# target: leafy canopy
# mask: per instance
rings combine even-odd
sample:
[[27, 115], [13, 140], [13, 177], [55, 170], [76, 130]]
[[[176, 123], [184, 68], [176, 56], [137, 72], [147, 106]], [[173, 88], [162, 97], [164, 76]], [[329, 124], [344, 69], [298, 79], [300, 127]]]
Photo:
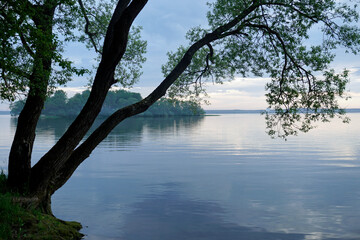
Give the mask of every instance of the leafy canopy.
[[[10, 0], [0, 2], [0, 99], [14, 101], [21, 94], [27, 95], [28, 90], [34, 77], [34, 65], [41, 58], [39, 55], [50, 57], [52, 64], [50, 74], [44, 70], [36, 74], [49, 76], [47, 85], [49, 94], [58, 86], [64, 85], [72, 79], [74, 75], [81, 76], [88, 73], [91, 80], [93, 71], [87, 66], [78, 66], [64, 55], [64, 49], [69, 42], [83, 42], [89, 50], [93, 49], [97, 54], [96, 60], [100, 60], [101, 48], [110, 18], [117, 1], [113, 0], [103, 1], [88, 0], [83, 2], [82, 0], [71, 0], [39, 1], [35, 0], [21, 1]], [[120, 86], [129, 87], [139, 80], [141, 73], [141, 67], [145, 60], [146, 42], [140, 37], [141, 27], [133, 27], [130, 33], [127, 50], [121, 62], [117, 67], [115, 79]], [[54, 9], [53, 19], [49, 19], [51, 26], [46, 30], [44, 26], [43, 19], [37, 16], [41, 15], [41, 11], [50, 11]], [[41, 46], [49, 46], [47, 49]]]
[[[208, 28], [195, 27], [187, 33], [188, 46], [180, 46], [178, 50], [168, 54], [169, 62], [161, 68], [165, 76], [172, 72], [190, 47], [209, 36], [213, 38], [192, 56], [192, 62], [167, 91], [169, 98], [177, 98], [199, 102], [205, 94], [206, 82], [222, 83], [235, 77], [263, 76], [270, 77], [271, 81], [266, 86], [269, 109], [273, 109], [276, 114], [266, 113], [266, 117], [270, 135], [286, 136], [311, 129], [314, 121], [326, 121], [334, 116], [343, 114], [337, 102], [338, 97], [346, 97], [346, 84], [348, 80], [348, 72], [336, 73], [328, 67], [334, 58], [333, 50], [341, 46], [354, 53], [358, 53], [360, 44], [360, 30], [355, 24], [359, 18], [357, 5], [350, 6], [335, 0], [218, 0], [209, 4], [210, 10], [207, 15], [208, 21]], [[18, 1], [10, 0], [0, 3], [0, 75], [0, 98], [14, 101], [17, 92], [26, 93], [34, 73], [33, 68], [39, 59], [38, 52], [52, 60], [51, 73], [37, 70], [36, 74], [49, 75], [48, 87], [50, 92], [55, 87], [70, 81], [73, 76], [89, 73], [89, 69], [78, 67], [63, 56], [63, 49], [67, 42], [73, 41], [82, 42], [101, 56], [102, 44], [111, 13], [116, 4], [115, 0], [102, 1], [90, 0], [70, 0]], [[120, 86], [130, 86], [140, 78], [141, 65], [145, 60], [146, 42], [140, 39], [140, 27], [133, 27], [126, 53], [117, 69], [115, 78]], [[50, 31], [37, 17], [43, 11], [49, 11], [54, 10]], [[318, 45], [311, 44], [309, 31], [318, 28], [323, 37]]]
[[[268, 133], [273, 136], [277, 135], [283, 137], [302, 131], [307, 131], [313, 127], [312, 123], [316, 121], [326, 121], [336, 115], [341, 117], [345, 112], [338, 106], [337, 97], [346, 98], [346, 85], [349, 81], [347, 69], [342, 74], [328, 68], [335, 57], [333, 50], [341, 46], [354, 53], [358, 53], [360, 49], [360, 31], [356, 24], [359, 18], [357, 5], [349, 6], [334, 0], [251, 0], [218, 0], [209, 4], [211, 9], [207, 15], [209, 28], [195, 27], [188, 32], [187, 37], [190, 45], [214, 31], [221, 31], [222, 26], [226, 23], [237, 21], [231, 29], [221, 33], [219, 39], [204, 47], [196, 53], [191, 64], [170, 89], [167, 96], [174, 98], [188, 98], [192, 96], [204, 96], [207, 81], [221, 83], [225, 80], [232, 79], [236, 76], [246, 77], [257, 76], [271, 77], [271, 81], [266, 86], [269, 109], [266, 113]], [[162, 68], [164, 75], [168, 74], [178, 62], [188, 47], [182, 46], [175, 52], [169, 52], [169, 62]], [[309, 32], [316, 29], [321, 32], [322, 38], [319, 44], [314, 45]]]

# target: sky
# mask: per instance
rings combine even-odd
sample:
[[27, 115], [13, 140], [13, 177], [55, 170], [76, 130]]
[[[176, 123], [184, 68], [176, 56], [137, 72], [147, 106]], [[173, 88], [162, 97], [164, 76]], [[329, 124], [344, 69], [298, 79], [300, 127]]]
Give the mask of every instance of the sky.
[[[143, 73], [139, 82], [129, 91], [139, 92], [144, 97], [148, 94], [163, 80], [163, 76], [161, 72], [161, 67], [167, 60], [166, 52], [175, 51], [181, 44], [186, 45], [185, 33], [192, 27], [201, 25], [205, 27], [207, 23], [206, 16], [209, 7], [205, 4], [210, 0], [183, 0], [179, 1], [157, 0], [151, 0], [145, 7], [135, 21], [135, 24], [143, 26], [142, 36], [148, 43], [147, 53], [146, 55], [147, 61], [143, 66]], [[221, 85], [208, 84], [207, 89], [209, 105], [203, 105], [203, 109], [265, 109], [267, 106], [265, 99], [265, 85], [269, 78], [242, 78], [236, 77], [232, 82], [225, 82]], [[336, 52], [337, 56], [331, 67], [337, 71], [341, 71], [345, 68], [350, 70], [350, 83], [348, 87], [349, 94], [352, 98], [346, 102], [340, 101], [342, 107], [349, 108], [360, 108], [360, 56], [355, 56], [351, 54], [346, 54], [344, 49], [340, 49]], [[96, 65], [93, 52], [89, 51], [81, 43], [70, 43], [66, 48], [65, 55], [77, 65], [87, 66]], [[65, 87], [59, 88], [66, 91], [69, 97], [86, 89], [88, 81], [87, 77], [74, 77], [74, 80]], [[8, 110], [8, 103], [2, 102], [0, 105], [0, 110]], [[311, 35], [320, 35], [314, 29]]]

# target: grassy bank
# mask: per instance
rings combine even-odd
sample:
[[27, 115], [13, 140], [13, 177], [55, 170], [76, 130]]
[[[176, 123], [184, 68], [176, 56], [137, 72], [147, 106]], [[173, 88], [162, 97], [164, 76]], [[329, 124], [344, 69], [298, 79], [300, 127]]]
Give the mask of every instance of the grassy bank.
[[78, 232], [81, 228], [81, 224], [76, 222], [66, 222], [49, 215], [44, 214], [34, 209], [28, 210], [12, 203], [12, 195], [6, 191], [5, 181], [6, 183], [6, 176], [0, 172], [0, 239], [4, 240], [9, 239], [34, 239], [43, 240], [47, 239], [56, 240], [80, 239], [83, 235]]

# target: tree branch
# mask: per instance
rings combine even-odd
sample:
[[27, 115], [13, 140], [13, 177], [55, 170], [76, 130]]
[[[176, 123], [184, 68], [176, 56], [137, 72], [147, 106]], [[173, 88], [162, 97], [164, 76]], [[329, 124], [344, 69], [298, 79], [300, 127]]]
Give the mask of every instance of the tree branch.
[[14, 66], [9, 67], [5, 65], [6, 66], [2, 65], [2, 61], [0, 61], [0, 68], [2, 69], [6, 69], [7, 71], [20, 77], [26, 78], [26, 79], [30, 80], [31, 76], [31, 75], [23, 70], [20, 70], [18, 69]]
[[[18, 19], [15, 20], [10, 18], [9, 17], [6, 12], [3, 8], [0, 8], [0, 14], [9, 25], [15, 26], [16, 31], [19, 35], [21, 41], [25, 49], [29, 54], [30, 56], [34, 58], [35, 57], [35, 53], [32, 50], [28, 44], [24, 35], [22, 31], [20, 26], [26, 18], [22, 17]], [[9, 28], [11, 28], [10, 26]]]
[[285, 56], [287, 56], [296, 67], [301, 70], [305, 72], [305, 73], [309, 73], [311, 76], [311, 74], [298, 63], [297, 62], [289, 52], [288, 52], [286, 44], [282, 37], [280, 33], [274, 30], [266, 25], [259, 24], [255, 24], [247, 23], [246, 26], [257, 28], [265, 30], [268, 34], [272, 34], [276, 36], [276, 37], [280, 43], [282, 49]]
[[130, 28], [135, 18], [145, 5], [148, 0], [133, 0], [129, 6], [127, 6], [128, 1], [119, 1], [118, 5], [110, 22], [104, 44], [104, 49], [100, 63], [97, 71], [89, 98], [84, 107], [77, 117], [57, 143], [42, 157], [32, 169], [32, 175], [31, 187], [33, 192], [42, 192], [43, 188], [46, 188], [48, 180], [59, 170], [88, 131], [92, 125], [100, 111], [108, 91], [114, 82], [114, 72], [116, 66], [125, 53]]
[[[314, 77], [310, 72], [300, 65], [288, 51], [287, 48], [286, 44], [279, 32], [276, 31], [269, 27], [270, 26], [259, 24], [255, 24], [247, 23], [246, 26], [253, 27], [265, 30], [270, 36], [270, 39], [272, 34], [277, 38], [280, 43], [281, 47], [282, 48], [285, 60], [283, 68], [281, 74], [281, 78], [279, 82], [279, 89], [280, 87], [279, 93], [278, 100], [284, 93], [282, 89], [282, 85], [285, 79], [285, 73], [287, 69], [288, 61], [288, 57], [292, 63], [296, 68], [299, 73], [300, 73], [302, 80], [306, 79], [308, 86], [308, 91], [311, 92], [312, 90], [311, 82], [311, 78], [315, 78]], [[304, 78], [303, 72], [305, 73], [305, 77]], [[275, 46], [273, 45], [273, 47], [277, 47]]]
[[98, 49], [95, 41], [93, 37], [96, 34], [89, 31], [90, 22], [87, 16], [86, 10], [83, 4], [82, 0], [78, 0], [79, 5], [82, 13], [86, 22], [85, 27], [85, 34], [87, 34], [88, 35], [93, 46], [96, 52], [102, 54], [102, 52]]
[[[312, 21], [316, 23], [322, 22], [335, 34], [337, 33], [328, 21], [330, 19], [319, 18], [319, 15], [317, 14], [309, 15], [311, 14], [306, 13], [293, 5], [280, 2], [269, 2], [263, 5], [274, 5], [281, 6], [292, 9], [292, 10], [296, 12], [300, 15], [311, 20]], [[337, 24], [333, 22], [332, 22], [336, 27], [337, 25]]]
[[122, 17], [125, 10], [128, 6], [131, 1], [132, 0], [119, 0], [109, 24], [104, 41], [103, 48], [103, 55], [109, 53], [107, 52], [111, 52], [110, 48], [111, 46], [111, 42], [113, 41], [114, 33], [114, 26], [116, 22], [118, 22], [121, 17]]
[[295, 5], [288, 4], [281, 2], [269, 2], [262, 5], [272, 5], [281, 6], [292, 9], [292, 10], [296, 12], [300, 15], [305, 17], [317, 23], [321, 20], [319, 18], [318, 20], [318, 15], [310, 15], [302, 11], [294, 6]]
[[256, 9], [259, 5], [257, 3], [252, 5], [228, 23], [221, 26], [216, 29], [211, 33], [206, 34], [203, 38], [193, 44], [186, 52], [180, 61], [154, 91], [145, 98], [139, 102], [118, 110], [103, 122], [83, 143], [74, 150], [67, 160], [58, 170], [53, 177], [55, 177], [53, 181], [55, 184], [50, 191], [54, 192], [64, 184], [70, 177], [76, 169], [91, 153], [102, 140], [110, 133], [112, 129], [125, 119], [145, 111], [160, 98], [165, 95], [167, 90], [187, 68], [191, 62], [193, 56], [198, 50], [216, 40], [223, 38], [228, 35], [223, 35], [223, 33], [234, 27]]
[[20, 28], [19, 29], [18, 33], [21, 41], [24, 47], [31, 57], [35, 58], [35, 54], [30, 47], [27, 42], [24, 35], [23, 34]]

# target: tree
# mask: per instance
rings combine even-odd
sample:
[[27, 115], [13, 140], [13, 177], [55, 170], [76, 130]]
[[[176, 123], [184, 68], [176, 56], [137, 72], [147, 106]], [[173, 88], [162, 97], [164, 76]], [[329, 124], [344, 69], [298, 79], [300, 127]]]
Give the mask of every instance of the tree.
[[[51, 96], [46, 99], [44, 108], [41, 114], [52, 118], [63, 117], [68, 117], [72, 118], [78, 115], [89, 97], [90, 91], [86, 90], [81, 93], [78, 93], [69, 99], [67, 98], [66, 93], [62, 90], [57, 90]], [[188, 101], [173, 100], [165, 98], [161, 98], [146, 111], [139, 116], [143, 116], [186, 116], [203, 115], [204, 111], [199, 104]], [[104, 117], [109, 116], [118, 109], [135, 103], [142, 100], [141, 94], [119, 89], [121, 90], [109, 91], [104, 102], [99, 116]], [[24, 101], [21, 100], [13, 102], [10, 106], [11, 114], [14, 116], [18, 116], [21, 112], [24, 105]]]
[[[197, 101], [205, 90], [204, 85], [206, 81], [220, 82], [238, 75], [248, 76], [252, 74], [257, 76], [268, 75], [274, 80], [267, 85], [268, 93], [268, 104], [278, 112], [276, 116], [287, 117], [284, 127], [290, 129], [291, 123], [300, 120], [299, 109], [309, 109], [304, 121], [306, 127], [314, 120], [325, 120], [337, 114], [339, 106], [336, 101], [336, 96], [343, 97], [347, 78], [346, 72], [339, 75], [327, 68], [334, 57], [332, 50], [341, 45], [356, 53], [359, 49], [360, 41], [360, 30], [351, 24], [359, 19], [357, 10], [333, 0], [219, 0], [209, 5], [211, 9], [208, 14], [209, 28], [204, 30], [199, 27], [191, 29], [187, 35], [189, 46], [179, 48], [177, 52], [169, 53], [169, 62], [163, 67], [164, 79], [152, 93], [134, 104], [117, 110], [83, 141], [84, 136], [89, 130], [100, 111], [109, 90], [114, 84], [131, 85], [133, 79], [138, 77], [138, 65], [127, 71], [126, 66], [130, 57], [137, 63], [142, 63], [141, 53], [144, 45], [130, 34], [133, 21], [147, 3], [147, 0], [119, 0], [110, 19], [105, 13], [111, 6], [99, 2], [97, 8], [90, 7], [96, 1], [68, 0], [33, 0], [19, 1], [9, 0], [1, 3], [0, 24], [2, 34], [1, 39], [0, 67], [2, 72], [0, 93], [3, 99], [12, 99], [19, 91], [27, 94], [26, 102], [18, 120], [18, 124], [9, 158], [8, 184], [13, 189], [19, 191], [31, 200], [31, 204], [51, 214], [50, 202], [52, 194], [66, 183], [76, 169], [90, 154], [93, 150], [111, 131], [117, 125], [125, 119], [143, 112], [165, 95], [171, 98], [188, 99]], [[66, 41], [75, 40], [84, 42], [99, 54], [99, 62], [86, 104], [61, 138], [35, 165], [31, 168], [31, 153], [35, 136], [35, 127], [42, 110], [46, 96], [55, 86], [63, 84], [74, 74], [84, 74], [86, 69], [77, 69], [61, 55], [61, 43], [59, 35]], [[306, 47], [309, 29], [321, 25], [324, 36], [322, 45]], [[75, 35], [75, 25], [80, 22], [84, 23], [86, 29], [80, 29], [83, 33], [80, 37]], [[108, 20], [107, 30], [97, 31]], [[319, 72], [324, 72], [324, 77], [317, 76]], [[139, 29], [135, 27], [135, 35], [139, 33]]]
[[44, 108], [48, 114], [49, 115], [53, 114], [57, 112], [60, 112], [60, 115], [64, 115], [66, 110], [66, 105], [67, 97], [65, 92], [61, 90], [57, 90], [52, 97], [50, 97], [45, 101]]

